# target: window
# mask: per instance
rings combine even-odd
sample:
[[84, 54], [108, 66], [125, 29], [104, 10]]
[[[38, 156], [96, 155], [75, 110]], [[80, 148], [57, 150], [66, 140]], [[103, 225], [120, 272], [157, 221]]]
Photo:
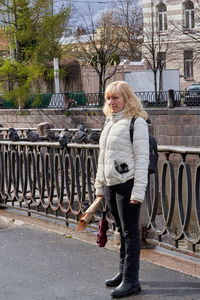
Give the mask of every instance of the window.
[[184, 77], [187, 79], [193, 78], [193, 51], [191, 50], [185, 50], [184, 53]]
[[158, 14], [157, 20], [158, 30], [159, 32], [163, 32], [167, 30], [167, 8], [165, 4], [163, 3], [159, 3], [157, 7], [157, 16]]
[[185, 29], [191, 29], [195, 27], [194, 14], [194, 5], [192, 1], [190, 0], [189, 0], [185, 2], [184, 7], [184, 25]]
[[157, 58], [158, 68], [161, 70], [166, 69], [166, 53], [164, 52], [158, 52], [157, 54]]

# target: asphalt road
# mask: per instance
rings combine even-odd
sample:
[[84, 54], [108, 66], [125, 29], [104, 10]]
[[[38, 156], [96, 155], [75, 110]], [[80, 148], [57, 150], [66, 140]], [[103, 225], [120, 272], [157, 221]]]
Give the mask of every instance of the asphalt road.
[[[63, 235], [35, 228], [29, 225], [13, 225], [11, 226], [1, 226], [0, 233], [0, 300], [104, 300], [111, 299], [110, 294], [111, 288], [106, 288], [103, 281], [117, 272], [118, 258], [118, 253], [107, 249], [71, 238], [67, 238]], [[176, 299], [200, 300], [200, 279], [188, 276], [181, 273], [151, 264], [146, 262], [141, 262], [141, 279], [142, 293], [139, 295], [131, 296], [125, 299], [178, 300]]]

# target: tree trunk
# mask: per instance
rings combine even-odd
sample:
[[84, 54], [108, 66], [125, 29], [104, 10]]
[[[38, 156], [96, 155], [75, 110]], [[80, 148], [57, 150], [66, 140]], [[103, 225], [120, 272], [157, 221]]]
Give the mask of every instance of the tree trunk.
[[102, 71], [98, 74], [99, 76], [99, 97], [98, 95], [99, 100], [99, 102], [98, 100], [100, 106], [104, 105], [103, 104], [104, 99], [103, 98], [103, 91], [104, 93], [103, 88], [104, 90], [103, 81], [103, 75]]
[[101, 74], [99, 74], [99, 93], [102, 93], [103, 91], [103, 80]]
[[20, 51], [19, 42], [17, 36], [18, 27], [17, 18], [16, 8], [16, 4], [15, 0], [13, 0], [13, 16], [14, 20], [15, 32], [15, 40], [16, 54], [16, 58], [18, 62], [20, 59]]
[[162, 92], [163, 90], [163, 70], [161, 69], [159, 69], [159, 92]]
[[159, 70], [159, 103], [161, 99], [162, 101], [163, 92], [162, 94], [163, 88], [163, 72], [161, 71], [163, 71], [161, 67]]

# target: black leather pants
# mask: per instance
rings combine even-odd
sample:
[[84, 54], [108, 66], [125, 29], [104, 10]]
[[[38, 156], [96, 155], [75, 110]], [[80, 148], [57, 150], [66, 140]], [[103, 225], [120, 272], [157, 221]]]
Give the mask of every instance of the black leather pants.
[[140, 211], [141, 204], [130, 204], [130, 197], [133, 185], [134, 180], [132, 179], [125, 183], [112, 186], [105, 186], [104, 190], [105, 194], [105, 198], [109, 209], [119, 230], [121, 239], [120, 254], [119, 272], [123, 273], [123, 280], [128, 282], [132, 282], [136, 283], [139, 282], [139, 271], [140, 249], [141, 248], [140, 241], [139, 219]]

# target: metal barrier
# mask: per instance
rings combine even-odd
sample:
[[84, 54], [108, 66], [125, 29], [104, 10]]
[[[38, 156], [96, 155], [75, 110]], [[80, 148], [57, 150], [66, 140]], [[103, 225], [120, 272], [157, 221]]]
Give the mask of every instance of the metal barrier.
[[[102, 107], [104, 102], [104, 94], [98, 93], [71, 92], [66, 92], [63, 94], [53, 94], [52, 99], [49, 105], [49, 108], [76, 108], [80, 107], [91, 108], [95, 108]], [[158, 106], [167, 107], [168, 93], [167, 91], [162, 92], [158, 92], [156, 93], [152, 91], [148, 92], [135, 92], [136, 96], [140, 99], [145, 107]], [[175, 92], [174, 95], [174, 100], [177, 106], [181, 105], [180, 104], [180, 92]]]
[[[200, 249], [199, 245], [200, 241], [200, 160], [200, 148], [171, 146], [157, 146], [160, 154], [158, 171], [155, 174], [150, 176], [146, 196], [149, 220], [149, 228], [151, 228], [158, 238], [157, 240], [153, 239], [149, 239], [149, 242], [161, 245], [173, 250], [177, 250], [177, 248], [183, 248], [181, 252], [188, 253], [200, 253]], [[196, 256], [200, 258], [200, 254]]]
[[[71, 108], [76, 108], [80, 107], [91, 108], [95, 108], [102, 107], [104, 102], [104, 94], [98, 93], [71, 92], [66, 92], [63, 94], [55, 94], [52, 96], [53, 102], [51, 100], [49, 107], [51, 108], [55, 107], [56, 108], [64, 108], [62, 107]], [[152, 106], [161, 107], [166, 107], [167, 105], [169, 95], [168, 91], [158, 92], [156, 93], [152, 91], [148, 91], [150, 92], [137, 92], [135, 93], [136, 95], [141, 101], [145, 107], [154, 107]], [[180, 106], [182, 97], [185, 97], [185, 92], [178, 91], [174, 91], [174, 102], [175, 106]], [[66, 99], [64, 100], [61, 99]]]
[[92, 145], [86, 145], [72, 144], [63, 150], [59, 143], [43, 142], [34, 143], [30, 142], [14, 142], [3, 140], [0, 143], [0, 206], [6, 206], [25, 211], [27, 211], [29, 215], [33, 212], [39, 214], [52, 217], [63, 220], [67, 223], [77, 221], [83, 212], [81, 205], [84, 202], [92, 203], [94, 198], [94, 179], [96, 174], [97, 156], [98, 146]]
[[[169, 93], [169, 91], [158, 92], [156, 93], [152, 91], [148, 92], [137, 92], [135, 93], [138, 98], [140, 99], [144, 106], [145, 107], [166, 107], [168, 103]], [[184, 92], [178, 91], [173, 91], [174, 105], [175, 106], [179, 106], [181, 105], [181, 101], [182, 93]]]
[[[104, 93], [87, 93], [83, 92], [70, 92], [58, 93], [38, 94], [31, 95], [26, 104], [24, 108], [28, 109], [41, 108], [61, 109], [78, 108], [99, 108], [103, 106], [104, 100]], [[146, 92], [135, 92], [136, 96], [140, 99], [145, 107], [166, 107], [168, 102], [169, 95], [169, 91], [156, 92], [152, 91]], [[193, 91], [173, 91], [174, 106], [179, 106], [183, 104], [190, 106], [200, 106], [200, 93]], [[9, 102], [1, 98], [0, 101], [0, 108], [4, 109], [9, 108], [18, 108], [17, 104], [13, 102]]]
[[[98, 152], [98, 145], [84, 144], [69, 144], [63, 150], [58, 143], [42, 142], [35, 143], [29, 142], [14, 142], [3, 140], [0, 143], [0, 207], [8, 207], [27, 212], [28, 215], [35, 214], [64, 221], [67, 224], [72, 223], [76, 224], [83, 212], [83, 205], [92, 203], [94, 199], [94, 184], [97, 166]], [[189, 253], [199, 257], [200, 227], [200, 148], [164, 146], [159, 146], [159, 164], [157, 172], [149, 177], [149, 183], [146, 194], [147, 211], [148, 213], [147, 242], [160, 245]], [[106, 204], [102, 203], [95, 215], [93, 224], [100, 219], [102, 208], [106, 209]], [[111, 224], [112, 219], [108, 212], [108, 219]], [[149, 238], [149, 233], [153, 234], [153, 238]]]

